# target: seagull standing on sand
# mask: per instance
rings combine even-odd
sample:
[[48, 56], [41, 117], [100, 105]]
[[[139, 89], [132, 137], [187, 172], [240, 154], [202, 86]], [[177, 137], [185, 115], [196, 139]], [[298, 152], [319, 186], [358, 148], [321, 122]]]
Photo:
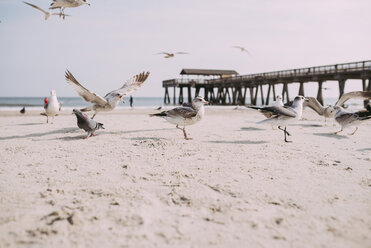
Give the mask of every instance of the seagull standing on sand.
[[[186, 126], [195, 124], [203, 118], [205, 112], [204, 105], [209, 103], [200, 96], [198, 96], [192, 101], [192, 105], [191, 107], [185, 106], [178, 107], [168, 111], [164, 111], [160, 113], [156, 114], [152, 114], [149, 116], [157, 116], [162, 117], [169, 122], [176, 125], [176, 128], [180, 129], [183, 131], [184, 137], [186, 140], [190, 140], [192, 138], [188, 138], [185, 129]], [[183, 125], [183, 128], [178, 127]]]
[[52, 13], [48, 12], [37, 6], [33, 4], [27, 2], [23, 2], [26, 4], [44, 13], [45, 17], [45, 21], [46, 20], [52, 15], [58, 15], [59, 17], [63, 17], [63, 20], [66, 16], [70, 16], [63, 13]]
[[175, 54], [189, 54], [185, 52], [184, 52], [168, 53], [170, 52], [162, 52], [157, 54], [164, 54], [165, 55], [164, 58], [171, 58], [175, 56]]
[[149, 77], [149, 72], [144, 72], [137, 75], [128, 80], [122, 87], [116, 90], [110, 92], [105, 95], [104, 98], [90, 91], [81, 85], [67, 69], [65, 76], [67, 83], [71, 85], [84, 100], [93, 104], [92, 106], [81, 109], [82, 112], [89, 111], [94, 111], [93, 119], [97, 113], [102, 111], [107, 112], [113, 110], [118, 104], [121, 99], [123, 102], [123, 96], [131, 93], [138, 89], [145, 81]]
[[[265, 112], [272, 115], [271, 117], [258, 123], [258, 124], [267, 123], [278, 126], [278, 128], [284, 132], [284, 138], [285, 142], [290, 142], [287, 139], [287, 135], [290, 136], [290, 135], [287, 131], [287, 125], [301, 119], [303, 110], [303, 104], [306, 98], [302, 96], [296, 96], [291, 106], [277, 106], [261, 107], [249, 106], [249, 108], [257, 109], [264, 113]], [[282, 127], [280, 126], [284, 126], [284, 130]]]
[[101, 129], [105, 129], [102, 123], [99, 123], [90, 118], [79, 110], [75, 109], [73, 109], [73, 114], [75, 114], [77, 118], [77, 124], [79, 128], [84, 130], [88, 133], [86, 139], [89, 137], [94, 136], [94, 132], [97, 130]]
[[60, 9], [60, 13], [63, 13], [64, 15], [64, 10], [65, 8], [69, 8], [78, 7], [84, 4], [86, 4], [90, 6], [90, 2], [89, 4], [86, 0], [53, 0], [53, 1], [50, 5], [49, 9], [55, 9], [59, 8]]
[[41, 115], [43, 115], [47, 117], [47, 119], [46, 123], [48, 123], [48, 119], [50, 115], [52, 118], [52, 124], [54, 120], [54, 117], [58, 115], [58, 114], [61, 109], [61, 105], [57, 98], [55, 90], [53, 90], [52, 89], [50, 98], [45, 98], [44, 101], [44, 105], [45, 113], [41, 113]]
[[361, 122], [362, 121], [366, 120], [371, 119], [371, 106], [369, 105], [367, 106], [367, 110], [363, 110], [355, 112], [346, 111], [341, 107], [337, 105], [334, 106], [335, 113], [334, 117], [336, 122], [341, 125], [341, 130], [338, 131], [333, 134], [336, 134], [342, 131], [345, 127], [354, 126], [355, 126], [355, 128], [354, 132], [353, 132], [348, 135], [354, 135], [357, 130], [358, 130], [358, 126]]

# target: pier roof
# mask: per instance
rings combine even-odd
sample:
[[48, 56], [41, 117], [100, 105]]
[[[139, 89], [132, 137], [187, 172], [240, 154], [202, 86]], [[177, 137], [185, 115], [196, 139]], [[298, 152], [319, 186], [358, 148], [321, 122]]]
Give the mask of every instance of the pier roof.
[[230, 75], [238, 75], [238, 73], [234, 70], [224, 70], [206, 69], [181, 69], [183, 70], [179, 73], [182, 75], [197, 75], [212, 76], [217, 75], [215, 76]]

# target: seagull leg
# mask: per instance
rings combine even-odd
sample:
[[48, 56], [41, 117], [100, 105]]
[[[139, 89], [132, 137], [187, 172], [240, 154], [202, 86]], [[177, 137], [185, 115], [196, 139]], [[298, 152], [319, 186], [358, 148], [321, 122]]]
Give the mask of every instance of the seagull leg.
[[340, 128], [342, 129], [338, 131], [333, 133], [335, 135], [339, 134], [338, 133], [343, 131], [343, 127]]
[[353, 130], [355, 131], [347, 135], [354, 135], [355, 133], [358, 129], [358, 127], [355, 128], [357, 129]]
[[47, 119], [46, 123], [48, 123], [48, 117], [47, 115]]
[[89, 139], [87, 138], [91, 136], [91, 133], [89, 131], [87, 135], [84, 139], [86, 139], [84, 140]]
[[176, 127], [178, 129], [184, 130], [181, 128], [180, 128], [177, 124]]
[[287, 128], [286, 125], [284, 129], [283, 129], [279, 126], [278, 125], [278, 129], [282, 130], [284, 133], [284, 138], [285, 142], [289, 143], [293, 141], [288, 141], [287, 138], [287, 136], [291, 136], [290, 133], [287, 132]]
[[183, 130], [183, 132], [185, 140], [192, 140], [192, 138], [188, 138], [185, 130], [185, 126], [182, 130]]
[[95, 115], [96, 117], [96, 112], [92, 117], [91, 119], [94, 119]]

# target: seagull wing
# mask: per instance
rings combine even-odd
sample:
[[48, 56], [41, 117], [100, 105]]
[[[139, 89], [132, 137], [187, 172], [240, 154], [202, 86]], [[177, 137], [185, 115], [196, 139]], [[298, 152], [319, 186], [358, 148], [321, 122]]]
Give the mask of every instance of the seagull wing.
[[312, 97], [306, 97], [308, 100], [308, 102], [304, 102], [304, 106], [307, 107], [308, 107], [312, 109], [320, 115], [324, 115], [325, 108], [320, 104], [316, 98]]
[[197, 115], [197, 111], [195, 109], [188, 107], [179, 107], [175, 108], [166, 112], [167, 116], [172, 117], [179, 117], [179, 116], [186, 119], [189, 118], [195, 117]]
[[33, 4], [27, 2], [23, 2], [26, 4], [36, 9], [37, 9], [42, 12], [46, 15], [50, 13], [37, 6]]
[[112, 94], [120, 94], [120, 96], [123, 96], [131, 93], [135, 91], [145, 82], [148, 77], [150, 73], [148, 72], [143, 72], [141, 73], [136, 75], [127, 81], [125, 83], [122, 87], [116, 90], [112, 91], [107, 94], [106, 94], [105, 98], [109, 97]]
[[71, 85], [84, 100], [88, 102], [95, 103], [100, 104], [98, 105], [103, 105], [107, 104], [107, 101], [103, 98], [95, 93], [92, 92], [87, 89], [80, 84], [68, 70], [67, 69], [65, 76], [67, 83]]
[[371, 99], [371, 92], [369, 91], [354, 91], [342, 95], [335, 105], [341, 106], [348, 100], [352, 98], [362, 99], [366, 100]]
[[257, 109], [261, 111], [264, 115], [269, 115], [268, 113], [272, 114], [272, 117], [277, 116], [281, 116], [296, 117], [296, 113], [295, 113], [288, 108], [283, 107], [279, 106], [260, 107], [251, 106], [248, 107], [250, 108]]
[[169, 56], [173, 54], [166, 52], [161, 52], [156, 54], [161, 54], [168, 55]]

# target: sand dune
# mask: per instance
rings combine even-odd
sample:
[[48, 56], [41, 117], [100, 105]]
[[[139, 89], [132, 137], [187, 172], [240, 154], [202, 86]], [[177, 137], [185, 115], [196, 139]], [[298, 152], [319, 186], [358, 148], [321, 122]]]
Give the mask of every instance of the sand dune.
[[371, 142], [371, 120], [363, 124], [354, 136], [345, 135], [353, 129], [339, 135], [328, 134], [339, 129], [332, 120], [325, 126], [322, 118], [316, 115], [310, 110], [304, 111], [304, 120], [288, 129], [293, 143], [284, 143], [282, 131], [254, 124], [265, 117], [253, 110], [207, 109], [205, 118], [198, 124], [187, 129], [192, 141], [184, 141], [182, 132], [162, 119], [147, 116], [155, 110], [118, 110], [97, 116], [96, 120], [104, 123], [106, 129], [97, 131], [97, 136], [83, 140], [86, 134], [76, 126], [76, 118], [67, 111], [56, 117], [53, 124], [46, 124], [44, 117], [35, 112], [29, 111], [23, 116], [6, 111], [0, 114], [0, 247], [332, 247], [370, 247], [371, 241]]

